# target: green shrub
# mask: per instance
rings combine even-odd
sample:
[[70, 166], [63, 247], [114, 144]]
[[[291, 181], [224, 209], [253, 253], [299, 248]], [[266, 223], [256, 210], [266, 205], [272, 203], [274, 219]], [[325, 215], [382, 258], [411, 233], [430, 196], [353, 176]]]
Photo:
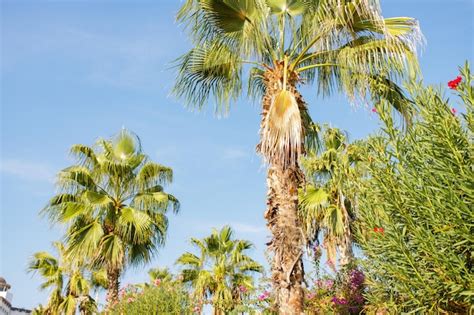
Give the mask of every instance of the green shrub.
[[412, 125], [403, 130], [395, 128], [392, 116], [380, 108], [379, 113], [384, 124], [382, 135], [368, 140], [366, 161], [368, 165], [368, 177], [361, 181], [358, 205], [357, 241], [365, 256], [366, 283], [369, 288], [366, 296], [376, 313], [385, 310], [396, 313], [409, 311], [419, 313], [467, 314], [474, 303], [474, 276], [472, 272], [472, 261], [474, 245], [474, 220], [473, 121], [474, 89], [472, 85], [473, 78], [467, 64], [461, 71], [462, 77], [449, 84], [462, 102], [456, 102], [443, 98], [440, 89], [413, 84], [408, 89], [414, 103], [415, 115]]
[[193, 306], [189, 298], [189, 294], [179, 282], [157, 282], [152, 285], [129, 285], [120, 291], [120, 301], [110, 309], [105, 312], [105, 314], [115, 314], [119, 315], [126, 314], [193, 314]]

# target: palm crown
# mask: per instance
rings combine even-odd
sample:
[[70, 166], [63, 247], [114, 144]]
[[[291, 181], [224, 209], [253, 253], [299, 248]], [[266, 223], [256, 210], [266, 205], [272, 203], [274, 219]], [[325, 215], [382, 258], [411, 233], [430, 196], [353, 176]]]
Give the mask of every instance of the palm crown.
[[139, 139], [128, 131], [122, 130], [113, 140], [98, 140], [95, 148], [82, 145], [75, 145], [70, 149], [78, 163], [60, 172], [58, 182], [60, 193], [54, 196], [43, 211], [55, 222], [66, 223], [68, 227], [66, 235], [66, 251], [70, 259], [83, 261], [97, 268], [106, 268], [109, 281], [109, 302], [117, 298], [120, 274], [127, 265], [135, 265], [148, 262], [159, 246], [164, 243], [167, 227], [166, 211], [171, 208], [176, 212], [179, 210], [179, 202], [174, 196], [163, 191], [163, 185], [172, 182], [172, 169], [150, 161], [142, 152]]
[[211, 235], [202, 240], [196, 239], [190, 239], [192, 244], [200, 250], [198, 255], [188, 252], [178, 258], [177, 263], [183, 266], [182, 273], [184, 283], [189, 283], [194, 287], [196, 298], [201, 299], [212, 298], [214, 307], [221, 310], [231, 310], [235, 305], [237, 301], [241, 299], [242, 292], [238, 291], [240, 286], [246, 287], [245, 291], [253, 288], [253, 274], [261, 272], [263, 267], [244, 253], [253, 247], [250, 242], [243, 240], [233, 240], [233, 232], [230, 227], [226, 226], [219, 231], [214, 230]]
[[334, 262], [337, 248], [340, 249], [340, 261], [342, 265], [347, 264], [352, 257], [352, 250], [351, 223], [355, 215], [354, 211], [355, 191], [351, 182], [362, 175], [361, 162], [361, 146], [357, 143], [348, 144], [346, 135], [339, 129], [326, 127], [322, 135], [322, 148], [320, 152], [311, 152], [303, 161], [303, 165], [308, 178], [308, 183], [300, 192], [300, 214], [308, 245], [319, 246], [318, 238], [322, 231], [324, 244], [328, 254], [328, 261]]
[[382, 18], [377, 0], [320, 0], [316, 1], [294, 0], [187, 0], [178, 14], [178, 19], [188, 27], [195, 46], [178, 60], [179, 72], [174, 92], [190, 105], [200, 108], [213, 96], [218, 113], [226, 112], [230, 104], [241, 95], [244, 81], [248, 82], [248, 93], [250, 97], [270, 96], [266, 101], [264, 97], [260, 152], [271, 162], [296, 163], [306, 138], [314, 134], [310, 118], [305, 105], [296, 89], [297, 84], [311, 84], [316, 81], [319, 93], [326, 95], [343, 90], [352, 100], [361, 99], [387, 100], [408, 119], [410, 110], [402, 91], [395, 83], [396, 79], [417, 72], [415, 46], [422, 38], [416, 20], [406, 17]]
[[90, 281], [82, 267], [66, 259], [64, 246], [60, 243], [53, 243], [60, 257], [58, 258], [47, 252], [38, 252], [33, 255], [28, 264], [28, 270], [34, 272], [38, 272], [45, 281], [41, 284], [41, 289], [51, 289], [50, 296], [47, 306], [42, 308], [41, 314], [76, 314], [77, 307], [81, 312], [91, 313], [97, 310], [96, 302], [89, 294], [91, 289], [94, 284]]

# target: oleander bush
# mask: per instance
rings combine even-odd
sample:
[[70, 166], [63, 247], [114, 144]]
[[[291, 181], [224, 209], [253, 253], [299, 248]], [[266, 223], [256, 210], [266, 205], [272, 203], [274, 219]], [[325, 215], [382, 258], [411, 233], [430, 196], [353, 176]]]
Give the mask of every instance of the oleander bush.
[[130, 314], [193, 314], [194, 310], [198, 311], [192, 303], [189, 297], [189, 293], [184, 289], [182, 284], [176, 281], [168, 282], [162, 282], [158, 281], [151, 285], [129, 285], [121, 290], [119, 294], [119, 301], [112, 307], [104, 312], [106, 314], [115, 315]]
[[474, 276], [472, 268], [474, 244], [474, 175], [473, 114], [474, 94], [473, 79], [467, 63], [457, 78], [448, 84], [455, 96], [447, 100], [440, 88], [424, 87], [419, 83], [410, 84], [407, 89], [412, 98], [415, 115], [411, 124], [404, 129], [397, 128], [392, 116], [381, 109], [377, 110], [383, 122], [382, 134], [367, 140], [366, 159], [369, 174], [361, 181], [356, 226], [356, 240], [365, 255], [364, 268], [368, 289], [366, 296], [371, 307], [366, 308], [368, 313], [397, 313], [410, 312], [422, 314], [467, 314], [474, 311]]

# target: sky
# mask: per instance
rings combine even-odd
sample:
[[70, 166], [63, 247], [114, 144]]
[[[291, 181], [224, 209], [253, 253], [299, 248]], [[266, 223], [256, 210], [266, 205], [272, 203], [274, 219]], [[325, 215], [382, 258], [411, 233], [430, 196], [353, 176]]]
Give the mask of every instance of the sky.
[[[211, 107], [201, 112], [191, 112], [169, 93], [175, 76], [170, 63], [190, 47], [188, 39], [174, 19], [181, 1], [121, 0], [65, 0], [61, 1], [1, 0], [1, 45], [0, 70], [1, 74], [0, 231], [0, 273], [12, 286], [14, 306], [30, 308], [46, 301], [47, 293], [39, 290], [41, 278], [26, 272], [27, 261], [35, 251], [52, 250], [51, 243], [61, 237], [62, 228], [53, 226], [38, 214], [55, 191], [54, 179], [57, 172], [73, 163], [68, 154], [70, 146], [78, 143], [91, 145], [100, 137], [110, 137], [124, 127], [133, 131], [140, 136], [144, 150], [153, 160], [173, 168], [175, 181], [166, 189], [181, 200], [181, 213], [169, 216], [170, 222], [166, 245], [150, 265], [126, 271], [122, 283], [146, 281], [148, 268], [168, 266], [175, 269], [174, 262], [181, 253], [191, 249], [189, 238], [206, 236], [211, 230], [229, 224], [235, 229], [236, 237], [251, 240], [255, 246], [250, 255], [265, 264], [264, 246], [268, 236], [263, 217], [266, 193], [264, 168], [254, 149], [258, 140], [259, 106], [243, 98], [232, 108], [227, 118], [216, 118]], [[427, 41], [419, 57], [425, 82], [429, 84], [444, 85], [458, 74], [457, 67], [467, 60], [473, 61], [474, 3], [470, 0], [382, 0], [383, 16], [411, 16], [418, 19]], [[303, 89], [314, 120], [347, 130], [351, 139], [364, 137], [380, 128], [377, 116], [367, 108], [350, 106], [343, 96], [337, 95], [328, 99], [318, 98], [314, 87]]]

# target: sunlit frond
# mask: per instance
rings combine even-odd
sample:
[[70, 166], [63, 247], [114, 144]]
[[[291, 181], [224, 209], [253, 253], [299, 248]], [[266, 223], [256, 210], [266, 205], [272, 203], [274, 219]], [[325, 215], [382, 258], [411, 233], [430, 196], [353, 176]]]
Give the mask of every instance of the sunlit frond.
[[126, 207], [121, 209], [117, 222], [117, 228], [118, 232], [123, 240], [128, 243], [134, 243], [141, 244], [145, 242], [149, 239], [152, 232], [152, 221], [145, 211], [141, 211], [130, 207]]
[[171, 168], [161, 165], [157, 163], [147, 162], [143, 166], [137, 174], [136, 181], [141, 190], [145, 190], [157, 185], [165, 185], [171, 183], [173, 180], [173, 172]]
[[93, 149], [93, 148], [84, 145], [78, 144], [72, 146], [70, 150], [70, 154], [77, 158], [80, 164], [81, 165], [90, 169], [92, 169], [98, 165], [98, 161], [95, 153]]
[[231, 101], [235, 101], [241, 93], [242, 87], [241, 75], [242, 69], [242, 65], [239, 56], [226, 45], [218, 40], [211, 42], [206, 42], [201, 45], [194, 48], [178, 60], [178, 75], [174, 89], [174, 94], [184, 99], [189, 107], [201, 109], [212, 96], [215, 98], [215, 108], [217, 113], [223, 114], [227, 113]]
[[98, 250], [101, 240], [105, 233], [100, 223], [96, 220], [91, 222], [87, 222], [87, 220], [76, 220], [70, 229], [66, 237], [67, 239], [67, 247], [68, 255], [72, 260], [76, 259], [80, 260], [84, 257], [95, 257], [99, 254]]

